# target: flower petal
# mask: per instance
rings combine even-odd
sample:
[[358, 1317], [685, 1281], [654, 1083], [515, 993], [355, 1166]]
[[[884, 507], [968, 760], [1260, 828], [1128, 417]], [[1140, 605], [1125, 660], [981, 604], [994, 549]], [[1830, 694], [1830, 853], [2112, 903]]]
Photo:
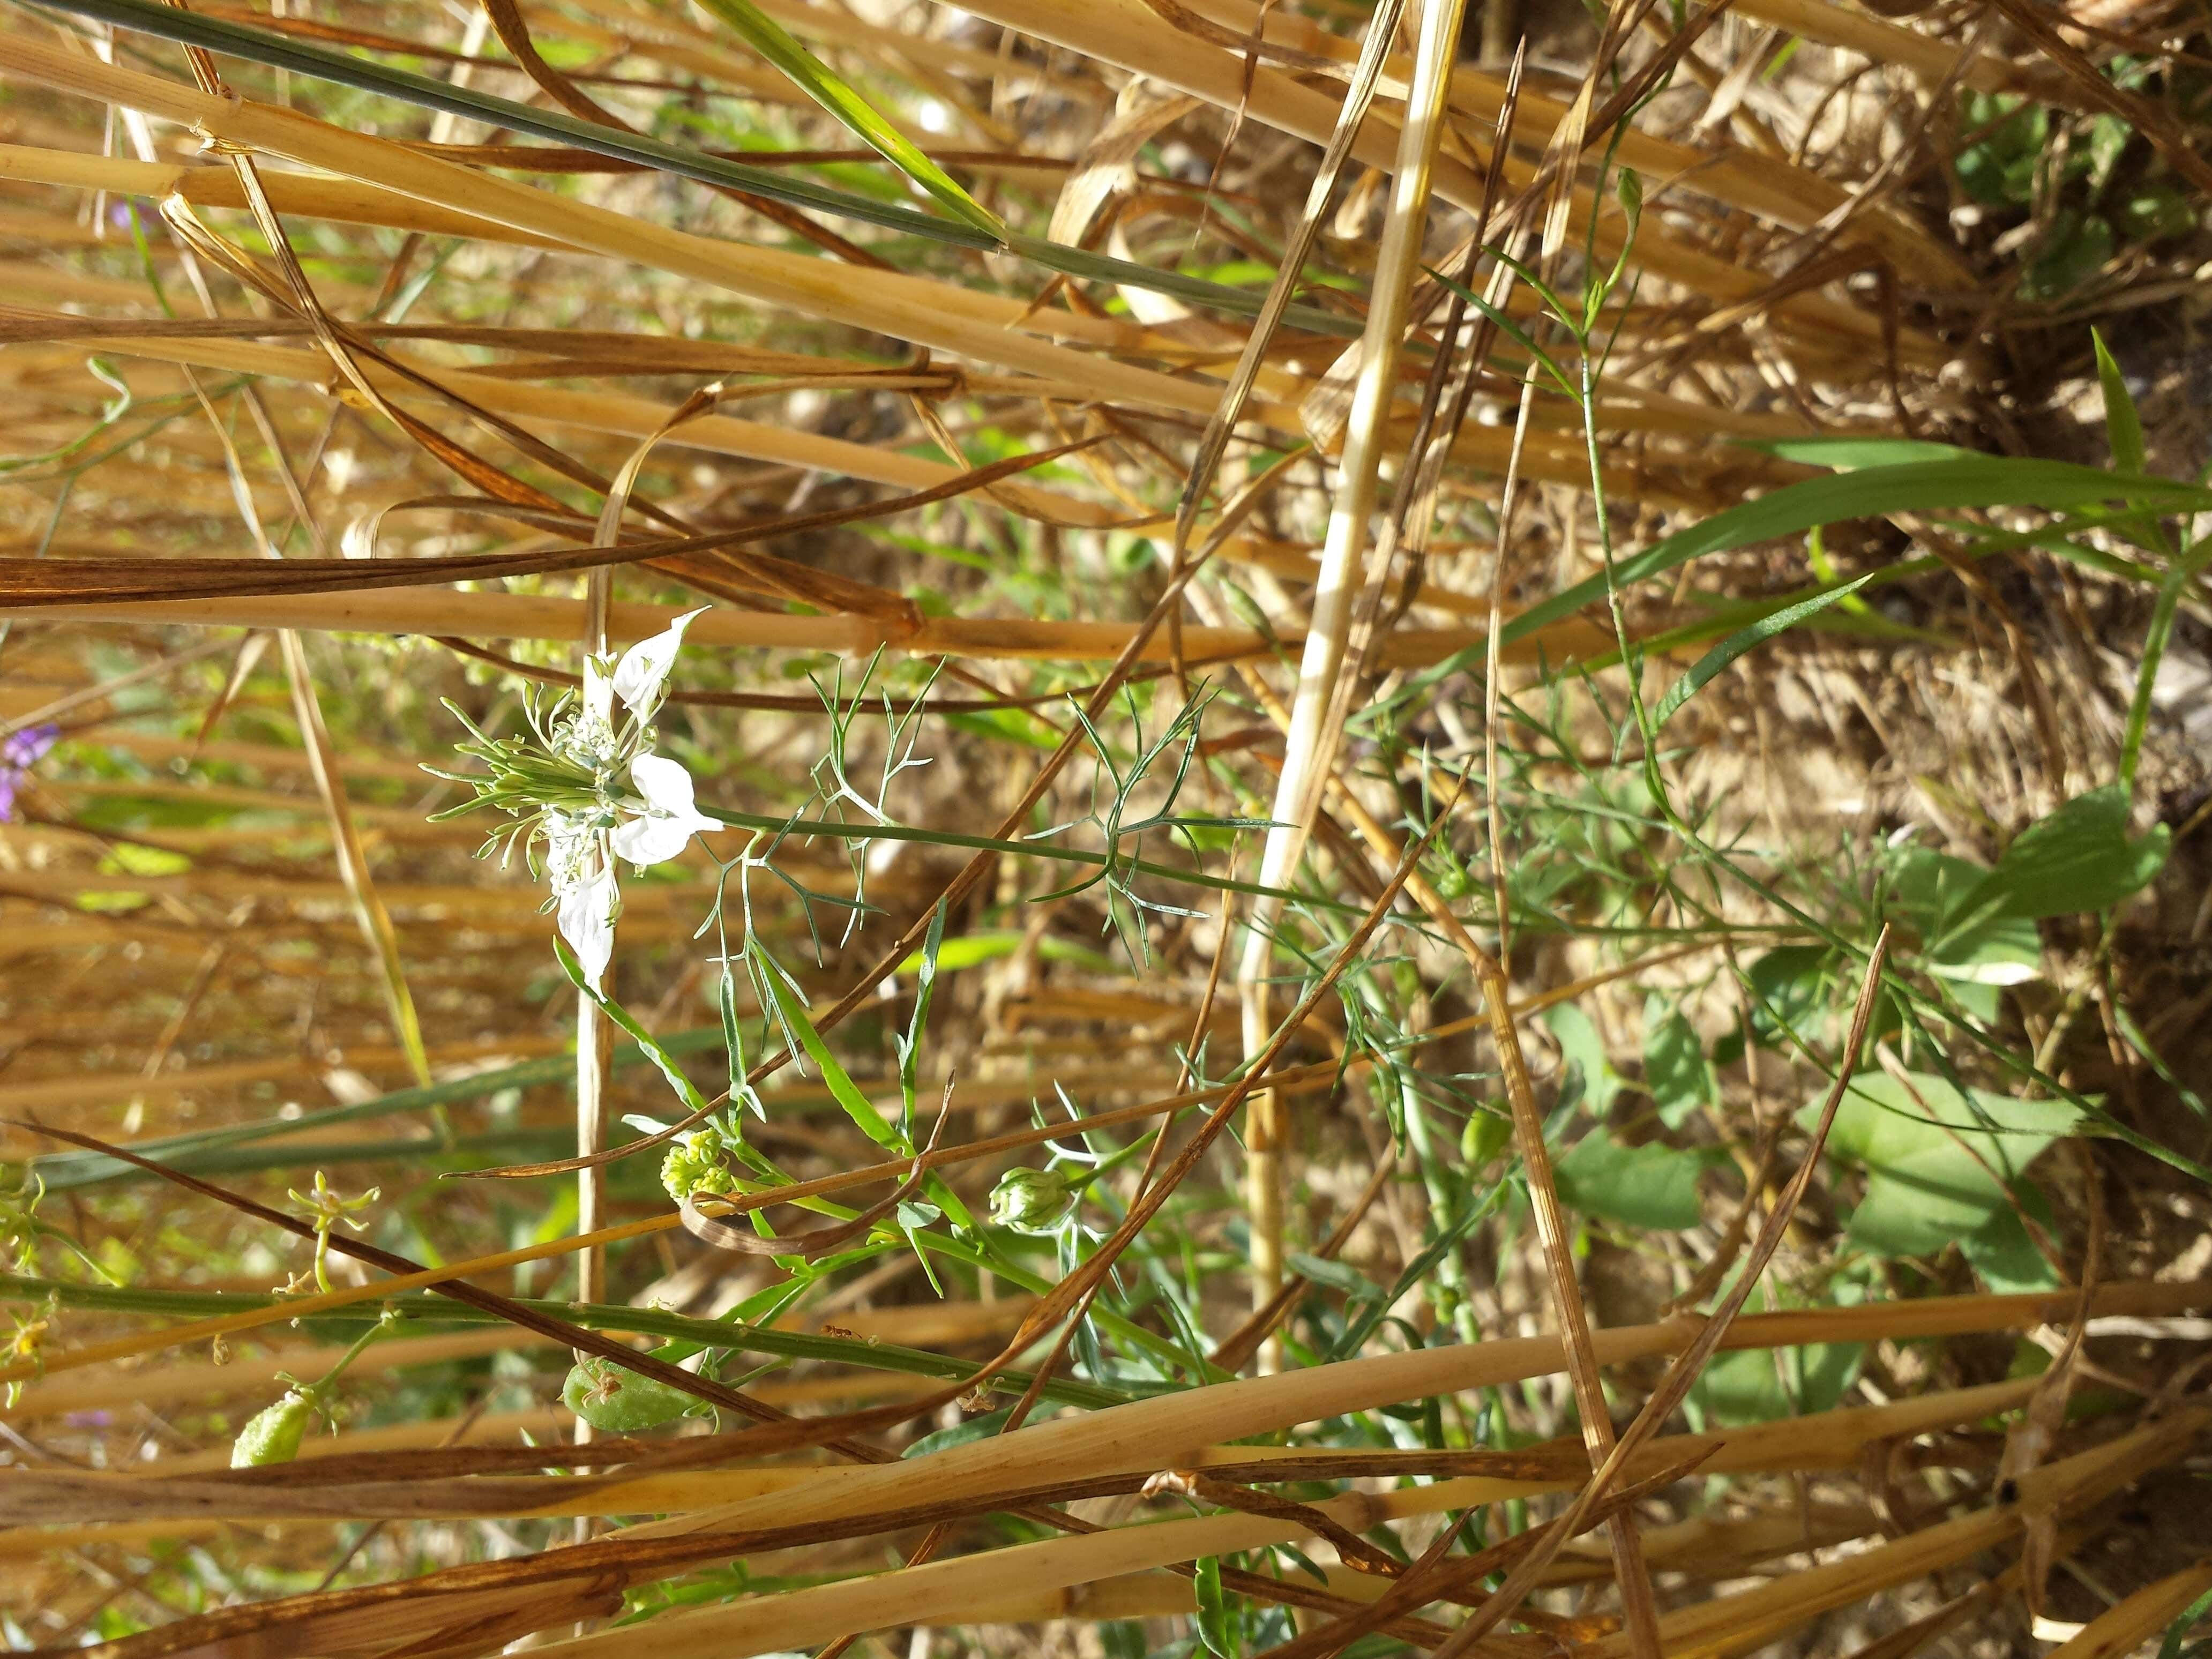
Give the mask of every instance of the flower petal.
[[694, 781], [682, 763], [664, 757], [641, 754], [633, 760], [630, 770], [631, 781], [652, 811], [678, 817], [696, 817]]
[[616, 680], [610, 676], [605, 659], [587, 654], [583, 665], [580, 720], [585, 725], [598, 728], [611, 728], [612, 722], [612, 702], [617, 688]]
[[0, 763], [18, 770], [25, 769], [36, 763], [52, 749], [60, 736], [60, 727], [56, 724], [49, 722], [14, 732], [0, 745]]
[[678, 617], [661, 633], [632, 646], [617, 662], [613, 677], [613, 691], [641, 723], [649, 720], [663, 700], [665, 682], [672, 671], [688, 623], [708, 607], [701, 607]]
[[604, 868], [561, 891], [556, 918], [560, 931], [576, 955], [587, 982], [598, 989], [611, 956], [620, 893], [611, 869]]
[[618, 858], [641, 867], [658, 864], [681, 855], [697, 826], [692, 821], [664, 814], [650, 813], [627, 819], [612, 832], [613, 850]]

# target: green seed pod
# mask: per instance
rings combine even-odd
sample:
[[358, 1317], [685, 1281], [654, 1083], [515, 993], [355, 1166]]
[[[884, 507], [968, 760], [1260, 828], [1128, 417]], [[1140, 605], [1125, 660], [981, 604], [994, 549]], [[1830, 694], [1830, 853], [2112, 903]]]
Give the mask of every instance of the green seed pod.
[[1055, 1171], [1018, 1168], [1003, 1174], [993, 1192], [989, 1211], [993, 1223], [1030, 1234], [1048, 1235], [1056, 1231], [1075, 1208], [1079, 1195], [1067, 1177]]
[[684, 1415], [698, 1404], [696, 1397], [599, 1357], [580, 1359], [571, 1370], [562, 1393], [564, 1404], [588, 1425], [611, 1432], [629, 1432], [654, 1427]]
[[230, 1462], [232, 1468], [271, 1466], [295, 1460], [315, 1408], [312, 1397], [297, 1390], [290, 1390], [277, 1401], [252, 1416], [234, 1440]]

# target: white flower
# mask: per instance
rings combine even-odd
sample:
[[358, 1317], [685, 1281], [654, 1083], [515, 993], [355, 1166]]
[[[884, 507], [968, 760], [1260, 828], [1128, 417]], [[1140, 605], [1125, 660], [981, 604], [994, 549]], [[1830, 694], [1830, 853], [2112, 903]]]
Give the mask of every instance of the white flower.
[[607, 857], [601, 832], [562, 815], [548, 815], [549, 872], [556, 902], [556, 922], [560, 932], [575, 954], [588, 984], [599, 988], [611, 956], [620, 896], [614, 870]]
[[[664, 632], [633, 645], [616, 664], [611, 678], [611, 690], [642, 726], [649, 724], [665, 697], [665, 683], [672, 671], [688, 624], [708, 607], [701, 607], [677, 617]], [[587, 672], [587, 696], [592, 678]]]
[[586, 984], [599, 989], [611, 957], [621, 896], [615, 866], [618, 857], [642, 868], [680, 856], [694, 834], [721, 827], [696, 809], [692, 781], [679, 763], [652, 755], [653, 725], [687, 628], [701, 610], [678, 616], [660, 633], [632, 646], [619, 657], [587, 655], [578, 697], [563, 700], [550, 718], [530, 705], [531, 739], [495, 739], [470, 726], [476, 743], [460, 745], [463, 752], [490, 763], [489, 780], [475, 779], [479, 804], [490, 802], [527, 824], [532, 843], [542, 837], [558, 932], [573, 951]]
[[[665, 696], [665, 686], [687, 626], [706, 606], [678, 617], [661, 633], [634, 645], [618, 659], [588, 654], [584, 660], [580, 697], [557, 734], [559, 746], [571, 760], [606, 774], [619, 766], [622, 756], [642, 740]], [[616, 730], [615, 707], [617, 700], [635, 719], [635, 725], [619, 735]]]
[[710, 832], [722, 826], [695, 809], [693, 781], [680, 763], [664, 757], [641, 754], [631, 762], [630, 779], [646, 804], [643, 809], [624, 806], [632, 815], [614, 830], [611, 841], [617, 857], [641, 867], [678, 857], [695, 833]]

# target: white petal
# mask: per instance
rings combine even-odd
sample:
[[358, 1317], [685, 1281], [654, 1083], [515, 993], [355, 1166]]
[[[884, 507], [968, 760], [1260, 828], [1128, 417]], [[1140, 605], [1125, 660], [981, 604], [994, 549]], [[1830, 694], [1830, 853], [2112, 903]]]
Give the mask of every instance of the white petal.
[[558, 928], [574, 952], [588, 983], [599, 988], [611, 956], [619, 893], [612, 871], [605, 869], [568, 887], [561, 894], [556, 915]]
[[660, 756], [641, 755], [633, 760], [630, 770], [631, 781], [653, 812], [685, 817], [696, 817], [694, 782], [685, 768], [674, 760]]
[[2016, 959], [1996, 959], [1959, 963], [1928, 963], [1927, 971], [1953, 981], [2002, 988], [2029, 982], [2042, 977], [2039, 965]]
[[581, 717], [585, 723], [601, 727], [611, 727], [612, 721], [612, 699], [617, 688], [616, 681], [611, 678], [604, 659], [587, 655], [583, 666], [583, 687], [581, 704]]
[[613, 691], [641, 722], [649, 720], [662, 701], [665, 682], [672, 669], [688, 623], [708, 607], [702, 607], [677, 617], [664, 632], [632, 646], [620, 659], [613, 675]]
[[674, 859], [683, 853], [696, 827], [691, 821], [668, 815], [651, 813], [627, 819], [611, 833], [616, 856], [635, 866], [647, 866]]

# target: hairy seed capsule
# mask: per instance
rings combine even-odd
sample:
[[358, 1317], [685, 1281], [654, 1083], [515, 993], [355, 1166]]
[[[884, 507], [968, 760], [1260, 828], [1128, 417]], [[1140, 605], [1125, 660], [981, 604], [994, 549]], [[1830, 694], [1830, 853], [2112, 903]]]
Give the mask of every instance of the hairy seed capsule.
[[230, 1462], [233, 1468], [271, 1466], [296, 1459], [315, 1408], [311, 1398], [295, 1389], [249, 1419], [234, 1442]]
[[683, 1415], [697, 1403], [693, 1396], [658, 1381], [639, 1375], [610, 1361], [592, 1356], [573, 1366], [562, 1390], [563, 1401], [569, 1409], [592, 1426], [611, 1432], [628, 1432], [653, 1427]]

